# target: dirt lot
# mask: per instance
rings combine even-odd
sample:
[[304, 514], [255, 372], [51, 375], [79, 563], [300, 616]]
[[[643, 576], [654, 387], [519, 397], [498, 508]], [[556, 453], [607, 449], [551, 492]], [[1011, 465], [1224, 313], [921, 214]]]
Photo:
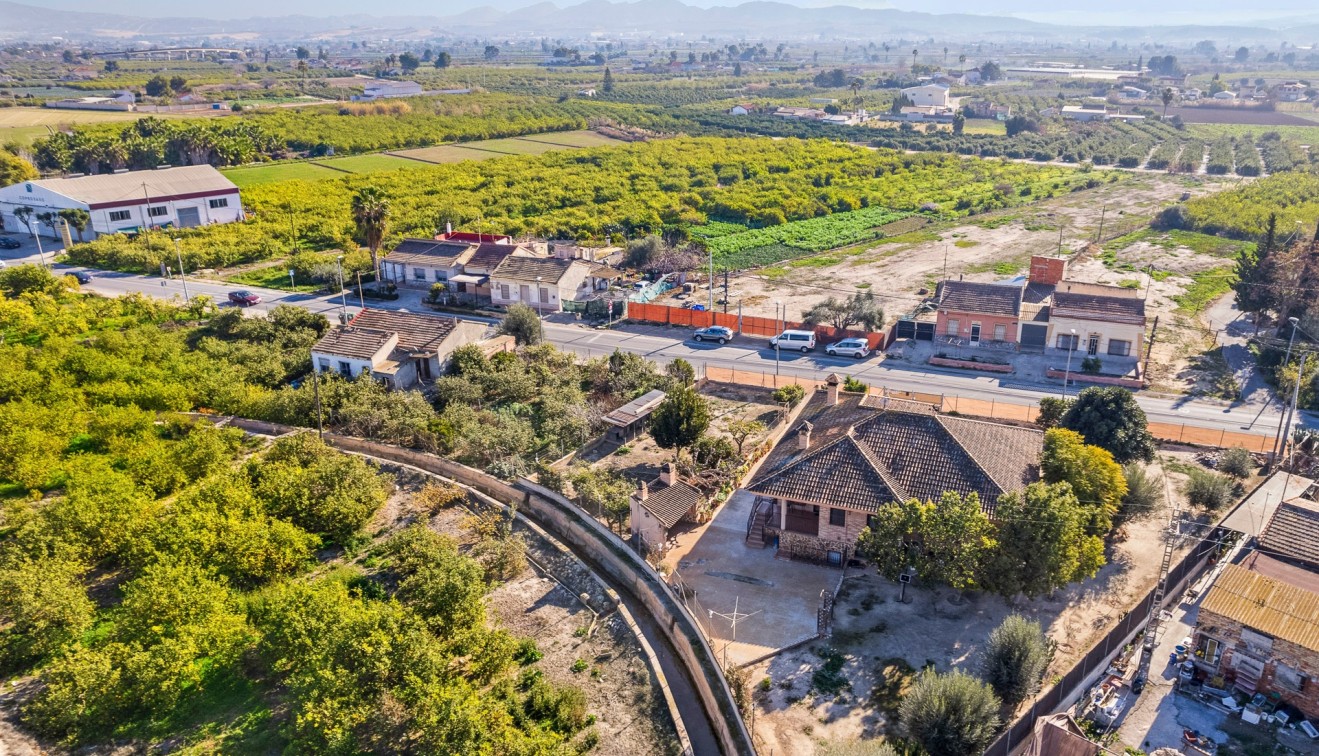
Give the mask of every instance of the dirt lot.
[[[974, 594], [962, 596], [944, 587], [907, 587], [908, 604], [899, 602], [901, 587], [866, 571], [845, 579], [835, 607], [834, 637], [793, 649], [748, 669], [756, 703], [755, 733], [763, 750], [786, 754], [812, 754], [820, 743], [883, 736], [904, 690], [921, 668], [977, 670], [984, 639], [1010, 613], [1017, 612], [1040, 622], [1058, 646], [1045, 682], [1067, 670], [1155, 584], [1164, 547], [1163, 532], [1169, 516], [1166, 510], [1126, 526], [1124, 539], [1109, 548], [1108, 563], [1095, 578], [1043, 599], [1008, 601], [994, 595]], [[1158, 464], [1167, 473], [1171, 495], [1180, 503], [1184, 470], [1194, 461], [1190, 452], [1164, 452]], [[1178, 547], [1181, 554], [1190, 546], [1186, 542]]]
[[[741, 303], [746, 314], [773, 317], [776, 304], [786, 304], [789, 320], [799, 319], [803, 311], [827, 296], [846, 296], [861, 290], [873, 291], [883, 302], [889, 322], [916, 306], [944, 277], [991, 282], [1025, 274], [1032, 254], [1073, 255], [1069, 279], [1149, 289], [1148, 315], [1160, 317], [1152, 364], [1160, 366], [1154, 377], [1155, 389], [1173, 392], [1196, 390], [1213, 394], [1213, 369], [1197, 369], [1200, 354], [1211, 347], [1212, 330], [1196, 318], [1194, 296], [1181, 305], [1175, 298], [1207, 291], [1214, 277], [1197, 282], [1193, 277], [1233, 263], [1236, 246], [1218, 248], [1193, 233], [1188, 247], [1166, 237], [1140, 233], [1157, 211], [1178, 201], [1185, 193], [1193, 196], [1220, 191], [1241, 179], [1144, 173], [1128, 175], [1125, 180], [1027, 206], [992, 213], [883, 240], [803, 258], [736, 277], [730, 284], [729, 301]], [[1093, 245], [1102, 225], [1104, 245]], [[1155, 281], [1144, 270], [1153, 265]]]

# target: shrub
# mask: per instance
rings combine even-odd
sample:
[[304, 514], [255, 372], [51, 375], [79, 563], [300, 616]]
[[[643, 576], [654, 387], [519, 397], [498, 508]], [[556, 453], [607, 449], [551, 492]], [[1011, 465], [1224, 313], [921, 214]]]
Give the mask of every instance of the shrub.
[[849, 375], [845, 380], [843, 386], [843, 390], [847, 392], [858, 393], [864, 393], [868, 391], [868, 385], [864, 382]]
[[1081, 369], [1084, 374], [1095, 375], [1099, 374], [1102, 368], [1102, 360], [1098, 357], [1085, 357], [1081, 363]]
[[1038, 622], [1033, 622], [1018, 614], [1008, 616], [989, 636], [982, 667], [982, 676], [994, 691], [1007, 705], [1014, 706], [1037, 693], [1046, 670], [1052, 658], [1054, 649], [1053, 643], [1044, 635]]
[[900, 707], [900, 721], [907, 735], [921, 745], [930, 756], [971, 756], [982, 753], [994, 738], [999, 722], [1000, 701], [987, 684], [961, 671], [954, 671], [943, 676], [928, 669], [912, 688]]
[[1235, 497], [1239, 483], [1228, 476], [1194, 467], [1189, 474], [1189, 478], [1185, 486], [1185, 492], [1191, 504], [1212, 511], [1220, 510], [1229, 504]]
[[773, 392], [772, 397], [776, 402], [792, 407], [794, 406], [805, 397], [805, 390], [800, 384], [791, 384], [781, 387]]
[[1234, 447], [1223, 452], [1218, 462], [1217, 469], [1223, 473], [1237, 479], [1243, 479], [1248, 477], [1253, 473], [1255, 466], [1255, 461], [1252, 454], [1244, 448]]
[[1130, 463], [1122, 467], [1127, 486], [1127, 493], [1122, 497], [1115, 520], [1119, 523], [1143, 518], [1152, 514], [1157, 510], [1163, 501], [1163, 488], [1160, 476], [1154, 475], [1145, 467], [1138, 463]]
[[1058, 425], [1070, 405], [1070, 400], [1053, 397], [1043, 397], [1039, 403], [1039, 412], [1034, 422], [1040, 427], [1047, 430]]

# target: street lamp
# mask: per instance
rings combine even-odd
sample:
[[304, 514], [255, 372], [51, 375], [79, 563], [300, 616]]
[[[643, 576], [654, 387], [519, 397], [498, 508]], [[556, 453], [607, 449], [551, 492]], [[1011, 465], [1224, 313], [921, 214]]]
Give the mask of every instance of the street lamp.
[[187, 286], [185, 273], [181, 255], [180, 238], [176, 237], [173, 239], [176, 249], [176, 254], [179, 267], [179, 271], [186, 303], [190, 303], [190, 298]]
[[342, 267], [342, 262], [345, 255], [338, 255], [336, 258], [336, 264], [341, 292], [341, 323], [345, 325], [349, 322], [346, 305], [346, 294], [344, 277]]
[[543, 315], [543, 305], [542, 294], [544, 291], [541, 284], [543, 279], [542, 275], [535, 278], [537, 286], [536, 292], [537, 302], [536, 310], [538, 321], [538, 337], [541, 342], [544, 342]]
[[1070, 364], [1077, 342], [1077, 333], [1074, 328], [1070, 330], [1071, 338], [1069, 342], [1069, 348], [1062, 390], [1062, 398], [1065, 399], [1067, 395], [1067, 387], [1069, 382], [1070, 372]]
[[[1284, 401], [1284, 411], [1282, 414], [1276, 436], [1272, 454], [1273, 459], [1276, 460], [1280, 457], [1280, 447], [1282, 444], [1282, 436], [1284, 427], [1287, 423], [1287, 410], [1286, 404]], [[1299, 320], [1295, 317], [1289, 317], [1288, 321], [1291, 326], [1289, 339], [1283, 366], [1290, 364], [1290, 357], [1294, 343], [1295, 337], [1298, 330]], [[1302, 375], [1298, 372], [1298, 385]]]

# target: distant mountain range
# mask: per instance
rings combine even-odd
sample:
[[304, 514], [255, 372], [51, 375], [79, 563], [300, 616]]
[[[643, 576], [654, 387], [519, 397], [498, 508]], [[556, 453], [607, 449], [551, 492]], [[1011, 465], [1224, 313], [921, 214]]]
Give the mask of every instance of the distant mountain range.
[[[733, 7], [695, 7], [676, 0], [592, 0], [562, 7], [547, 1], [510, 11], [488, 6], [445, 17], [352, 15], [327, 17], [291, 16], [222, 20], [188, 17], [142, 17], [118, 14], [59, 11], [0, 0], [0, 39], [17, 40], [114, 38], [157, 41], [206, 38], [219, 40], [253, 38], [298, 40], [338, 37], [353, 39], [412, 38], [458, 34], [498, 39], [516, 35], [585, 36], [590, 34], [735, 38], [830, 39], [866, 42], [899, 38], [978, 42], [1003, 41], [1134, 42], [1182, 42], [1209, 39], [1232, 45], [1259, 41], [1308, 44], [1319, 38], [1319, 28], [1310, 17], [1293, 19], [1302, 24], [1281, 30], [1247, 26], [1071, 26], [1036, 22], [1013, 17], [956, 13], [941, 14], [841, 6], [803, 8], [769, 0], [755, 0]], [[512, 0], [498, 0], [505, 9]]]

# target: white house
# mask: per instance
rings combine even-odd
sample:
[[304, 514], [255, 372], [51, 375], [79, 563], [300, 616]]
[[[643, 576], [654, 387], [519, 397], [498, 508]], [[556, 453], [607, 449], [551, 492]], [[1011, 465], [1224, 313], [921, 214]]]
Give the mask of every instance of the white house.
[[14, 212], [26, 206], [34, 210], [30, 226], [38, 233], [59, 237], [57, 231], [36, 221], [35, 214], [82, 208], [90, 213], [89, 236], [126, 232], [133, 233], [145, 228], [170, 227], [190, 227], [238, 221], [244, 218], [238, 187], [211, 166], [203, 165], [28, 181], [0, 188], [0, 219], [6, 229], [27, 229]]
[[731, 107], [727, 112], [731, 115], [747, 115], [757, 111], [758, 109], [754, 104], [748, 103], [739, 103]]
[[1285, 102], [1298, 102], [1306, 99], [1305, 94], [1307, 87], [1298, 82], [1290, 81], [1277, 86], [1275, 92], [1278, 100]]
[[375, 80], [365, 86], [364, 93], [357, 99], [368, 101], [385, 98], [394, 98], [415, 96], [423, 93], [422, 85], [412, 81]]
[[1212, 99], [1222, 101], [1232, 101], [1237, 99], [1237, 94], [1230, 91], [1221, 91], [1212, 95]]
[[1119, 90], [1118, 95], [1120, 99], [1127, 100], [1145, 100], [1149, 94], [1147, 90], [1132, 86], [1124, 86]]
[[919, 107], [949, 107], [949, 88], [941, 84], [926, 84], [919, 86], [902, 89], [901, 94], [911, 101], [912, 105]]
[[556, 312], [562, 309], [564, 301], [582, 301], [591, 297], [598, 288], [607, 287], [607, 277], [593, 275], [597, 265], [588, 261], [550, 258], [507, 256], [489, 276], [492, 304], [505, 306], [515, 303], [527, 304], [542, 312]]
[[98, 110], [111, 111], [133, 111], [135, 107], [135, 97], [131, 91], [121, 91], [112, 96], [94, 96], [64, 99], [46, 102], [44, 107], [62, 109]]
[[1090, 357], [1137, 359], [1144, 341], [1146, 321], [1145, 302], [1137, 290], [1063, 280], [1057, 284], [1053, 292], [1048, 320], [1047, 346], [1062, 354], [1071, 352], [1076, 359]]
[[1108, 119], [1108, 113], [1106, 109], [1102, 107], [1092, 107], [1072, 105], [1064, 105], [1061, 110], [1061, 114], [1064, 119], [1082, 121], [1101, 121]]
[[367, 309], [361, 311], [345, 326], [337, 327], [326, 333], [311, 349], [313, 367], [319, 373], [336, 373], [346, 378], [357, 378], [364, 373], [384, 382], [390, 389], [406, 389], [421, 381], [430, 381], [442, 375], [450, 356], [458, 347], [479, 341], [486, 331], [486, 324], [427, 314]]

